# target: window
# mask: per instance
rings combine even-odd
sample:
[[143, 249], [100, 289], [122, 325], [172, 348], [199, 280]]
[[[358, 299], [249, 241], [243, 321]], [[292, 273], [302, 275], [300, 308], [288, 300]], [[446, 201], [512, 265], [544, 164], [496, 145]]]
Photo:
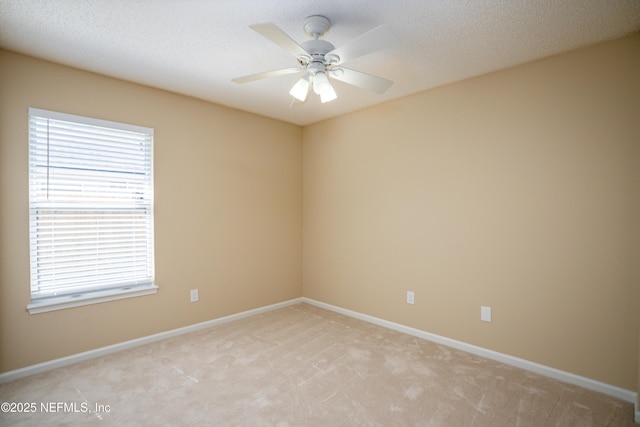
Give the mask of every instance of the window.
[[30, 108], [29, 113], [29, 213], [30, 235], [31, 301], [27, 308], [31, 314], [76, 306], [155, 293], [157, 289], [154, 282], [153, 209], [153, 173], [152, 160], [153, 129]]

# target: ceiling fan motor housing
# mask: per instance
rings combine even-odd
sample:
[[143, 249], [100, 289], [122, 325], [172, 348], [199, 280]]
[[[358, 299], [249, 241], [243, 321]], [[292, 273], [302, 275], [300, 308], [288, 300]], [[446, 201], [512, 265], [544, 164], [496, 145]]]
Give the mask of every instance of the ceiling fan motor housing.
[[298, 61], [301, 65], [306, 66], [312, 62], [319, 62], [328, 65], [339, 61], [337, 57], [333, 58], [333, 56], [325, 57], [325, 55], [335, 49], [334, 45], [324, 40], [315, 39], [313, 40], [309, 40], [302, 43], [302, 46], [310, 55], [302, 55], [298, 57]]

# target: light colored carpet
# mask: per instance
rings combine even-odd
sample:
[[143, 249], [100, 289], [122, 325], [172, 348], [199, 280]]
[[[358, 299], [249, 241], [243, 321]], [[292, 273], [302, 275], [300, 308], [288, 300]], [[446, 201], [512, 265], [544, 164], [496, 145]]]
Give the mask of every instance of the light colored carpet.
[[[185, 335], [0, 385], [0, 401], [37, 403], [37, 412], [28, 414], [0, 413], [0, 425], [35, 426], [62, 425], [286, 426], [633, 426], [633, 406], [625, 402], [473, 355], [321, 309], [302, 303]], [[51, 406], [60, 412], [42, 411], [41, 403]]]

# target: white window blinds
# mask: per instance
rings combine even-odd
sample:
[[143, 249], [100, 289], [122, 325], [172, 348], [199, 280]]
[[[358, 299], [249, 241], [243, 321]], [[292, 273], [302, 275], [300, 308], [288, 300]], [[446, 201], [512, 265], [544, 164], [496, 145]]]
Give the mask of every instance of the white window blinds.
[[60, 296], [81, 295], [90, 292], [152, 284], [154, 277], [153, 222], [152, 129], [29, 108], [29, 184], [31, 279], [31, 296], [33, 301]]

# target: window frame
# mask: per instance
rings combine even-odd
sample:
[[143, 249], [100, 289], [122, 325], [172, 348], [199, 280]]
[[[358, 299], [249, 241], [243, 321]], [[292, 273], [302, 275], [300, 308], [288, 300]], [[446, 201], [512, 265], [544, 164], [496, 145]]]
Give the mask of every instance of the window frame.
[[[124, 284], [102, 289], [86, 289], [64, 295], [59, 295], [34, 298], [33, 291], [34, 278], [30, 277], [29, 285], [30, 303], [26, 306], [30, 314], [35, 314], [122, 299], [155, 294], [159, 287], [155, 284], [154, 211], [153, 167], [154, 129], [146, 127], [82, 116], [63, 113], [30, 107], [28, 113], [28, 127], [29, 195], [30, 275], [32, 275], [34, 258], [38, 257], [33, 252], [36, 248], [32, 238], [37, 231], [32, 230], [32, 226], [35, 220], [32, 220], [32, 183], [35, 179], [32, 175], [32, 138], [31, 127], [32, 117], [36, 117], [110, 129], [143, 133], [149, 136], [150, 176], [149, 180], [150, 204], [150, 217], [144, 222], [151, 230], [146, 236], [146, 241], [150, 246], [150, 259], [147, 257], [151, 270], [151, 280], [142, 283]], [[110, 204], [100, 205], [108, 208]], [[89, 202], [86, 203], [85, 209], [89, 206]]]

